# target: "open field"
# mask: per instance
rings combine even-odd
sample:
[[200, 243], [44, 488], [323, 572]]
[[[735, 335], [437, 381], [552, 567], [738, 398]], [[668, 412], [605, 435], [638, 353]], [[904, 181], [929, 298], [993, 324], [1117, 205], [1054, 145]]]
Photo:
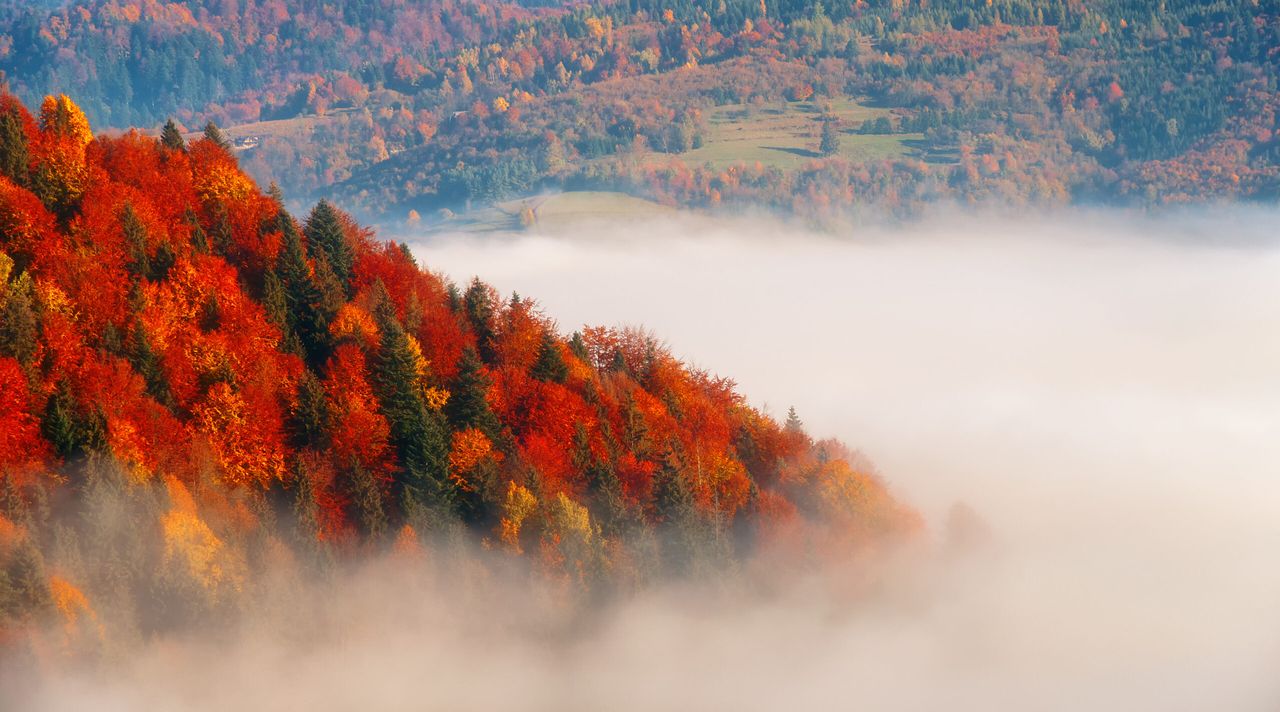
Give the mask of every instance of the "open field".
[[[572, 191], [550, 195], [541, 195], [512, 200], [462, 213], [430, 227], [433, 232], [456, 232], [479, 233], [560, 228], [572, 223], [596, 220], [622, 220], [642, 218], [669, 212], [673, 209], [648, 200], [617, 192], [599, 191]], [[527, 206], [532, 212], [532, 225], [526, 225], [520, 216]]]
[[[311, 114], [285, 119], [262, 121], [220, 127], [224, 135], [231, 140], [253, 137], [296, 138], [311, 133], [317, 128], [333, 121], [343, 114], [351, 113], [353, 109], [334, 109], [322, 116]], [[190, 141], [202, 137], [203, 125], [188, 128], [195, 129], [184, 134], [184, 138]], [[158, 127], [147, 132], [155, 135], [159, 134]]]
[[[716, 167], [758, 162], [786, 170], [797, 168], [809, 160], [820, 157], [817, 151], [820, 132], [821, 106], [808, 101], [775, 103], [758, 106], [742, 104], [719, 106], [709, 112], [708, 129], [702, 146], [682, 154], [681, 158], [691, 165], [711, 164]], [[866, 161], [912, 155], [911, 141], [924, 139], [922, 134], [860, 135], [853, 132], [862, 122], [891, 114], [887, 109], [868, 107], [848, 99], [831, 101], [832, 111], [841, 121], [841, 146], [839, 155], [853, 161]]]

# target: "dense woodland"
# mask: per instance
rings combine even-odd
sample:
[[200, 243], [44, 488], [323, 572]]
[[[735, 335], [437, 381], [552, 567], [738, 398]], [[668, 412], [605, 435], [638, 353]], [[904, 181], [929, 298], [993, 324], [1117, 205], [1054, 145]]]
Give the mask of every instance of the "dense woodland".
[[[749, 406], [728, 379], [686, 367], [644, 331], [589, 327], [566, 336], [526, 296], [504, 296], [478, 280], [461, 286], [421, 268], [404, 245], [382, 242], [331, 203], [320, 202], [299, 219], [287, 212], [276, 189], [264, 194], [240, 168], [217, 130], [189, 143], [171, 129], [158, 139], [135, 132], [95, 138], [83, 112], [65, 96], [46, 98], [37, 117], [8, 95], [0, 97], [0, 648], [28, 646], [38, 656], [101, 646], [114, 628], [98, 611], [133, 612], [131, 635], [150, 636], [212, 615], [255, 593], [261, 571], [322, 574], [336, 563], [386, 550], [410, 553], [460, 535], [570, 591], [633, 591], [659, 575], [715, 572], [755, 554], [784, 550], [790, 562], [874, 550], [917, 532], [919, 517], [894, 499], [864, 462], [837, 441], [812, 441], [793, 412], [783, 423]], [[61, 620], [50, 634], [36, 624]]]
[[[47, 93], [66, 92], [80, 98], [90, 118], [101, 125], [159, 127], [168, 117], [196, 132], [209, 120], [262, 135], [261, 143], [244, 153], [245, 166], [261, 180], [275, 180], [290, 196], [335, 197], [355, 213], [390, 220], [547, 189], [609, 187], [685, 206], [765, 205], [817, 218], [865, 210], [907, 214], [933, 201], [1045, 205], [1097, 201], [1151, 203], [1274, 198], [1280, 193], [1280, 140], [1276, 140], [1280, 41], [1280, 2], [997, 0], [990, 2], [865, 0], [828, 6], [811, 0], [723, 0], [717, 4], [687, 0], [522, 4], [469, 0], [410, 3], [394, 0], [334, 3], [269, 0], [85, 0], [54, 11], [25, 6], [0, 11], [0, 65], [17, 95], [31, 104]], [[681, 159], [707, 135], [706, 113], [716, 106], [788, 101], [812, 104], [816, 112], [845, 97], [892, 109], [892, 115], [862, 126], [813, 121], [814, 149], [825, 126], [851, 137], [870, 133], [922, 135], [903, 156], [860, 162], [819, 150], [799, 168], [783, 169], [751, 159], [728, 167]]]

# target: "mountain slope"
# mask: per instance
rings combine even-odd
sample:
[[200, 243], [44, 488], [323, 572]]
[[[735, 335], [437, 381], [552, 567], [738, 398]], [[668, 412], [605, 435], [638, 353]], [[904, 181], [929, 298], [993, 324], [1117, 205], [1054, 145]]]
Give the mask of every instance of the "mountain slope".
[[747, 406], [730, 381], [685, 367], [643, 331], [589, 328], [565, 338], [529, 298], [504, 298], [479, 280], [460, 287], [419, 267], [405, 246], [380, 242], [335, 207], [321, 202], [300, 224], [243, 173], [215, 133], [187, 145], [171, 134], [162, 142], [136, 133], [94, 138], [81, 111], [65, 97], [48, 98], [36, 120], [12, 96], [0, 99], [0, 476], [0, 629], [58, 611], [84, 623], [100, 596], [140, 611], [171, 595], [182, 604], [156, 626], [169, 626], [252, 592], [265, 561], [278, 572], [281, 552], [304, 569], [386, 548], [425, 545], [456, 527], [515, 560], [581, 589], [640, 584], [658, 571], [710, 572], [757, 551], [797, 545], [813, 554], [871, 549], [916, 531], [919, 521], [838, 442], [810, 440], [794, 417], [783, 425]]

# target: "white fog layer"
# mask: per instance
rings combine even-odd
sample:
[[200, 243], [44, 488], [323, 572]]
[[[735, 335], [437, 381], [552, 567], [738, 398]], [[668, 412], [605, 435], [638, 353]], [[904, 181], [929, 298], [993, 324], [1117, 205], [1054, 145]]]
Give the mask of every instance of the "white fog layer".
[[806, 702], [866, 699], [888, 707], [985, 709], [998, 702], [1028, 709], [1274, 709], [1280, 699], [1280, 348], [1280, 217], [1269, 211], [1143, 217], [1070, 213], [1027, 221], [961, 217], [834, 238], [762, 221], [720, 222], [697, 220], [583, 227], [566, 234], [494, 238], [444, 237], [416, 244], [420, 261], [461, 281], [475, 274], [503, 289], [535, 297], [566, 332], [585, 324], [644, 325], [692, 363], [735, 378], [750, 401], [781, 417], [792, 404], [815, 436], [837, 436], [867, 453], [898, 493], [921, 508], [938, 533], [954, 500], [971, 504], [996, 533], [996, 558], [957, 574], [925, 612], [829, 632], [830, 649], [810, 649], [801, 662], [737, 628], [716, 645], [713, 624], [707, 654], [752, 658], [749, 647], [796, 663], [778, 681], [747, 671], [725, 683], [725, 694], [758, 685], [747, 698], [767, 708], [812, 695]]
[[[836, 436], [868, 455], [897, 495], [918, 507], [928, 520], [929, 551], [891, 563], [866, 596], [842, 595], [839, 569], [797, 582], [780, 578], [773, 593], [663, 586], [565, 626], [572, 616], [529, 587], [470, 575], [410, 573], [393, 557], [321, 591], [283, 584], [217, 640], [157, 640], [118, 654], [109, 673], [66, 674], [34, 686], [33, 709], [346, 710], [1076, 710], [1261, 712], [1280, 709], [1280, 245], [1274, 212], [1238, 211], [1155, 218], [1073, 213], [1022, 221], [959, 217], [835, 238], [769, 222], [696, 219], [589, 226], [554, 235], [432, 237], [412, 244], [420, 263], [464, 283], [476, 274], [502, 291], [535, 298], [566, 334], [585, 324], [643, 325], [694, 364], [735, 379], [746, 398], [781, 418], [793, 404], [814, 437]], [[959, 553], [947, 547], [947, 512], [959, 500], [975, 510], [992, 532], [989, 546]]]

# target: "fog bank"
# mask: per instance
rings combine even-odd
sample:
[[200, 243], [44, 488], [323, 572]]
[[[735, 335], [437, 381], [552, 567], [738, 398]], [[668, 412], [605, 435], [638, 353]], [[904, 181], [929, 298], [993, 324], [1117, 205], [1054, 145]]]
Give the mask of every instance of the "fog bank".
[[[280, 589], [279, 598], [214, 640], [165, 640], [122, 655], [111, 674], [66, 674], [37, 687], [33, 707], [43, 709], [295, 709], [600, 710], [707, 709], [1034, 710], [1273, 710], [1280, 706], [1280, 244], [1277, 213], [1240, 211], [1154, 218], [1076, 213], [1021, 220], [963, 217], [833, 238], [766, 221], [687, 219], [579, 227], [554, 235], [432, 237], [413, 244], [420, 262], [461, 282], [476, 274], [501, 290], [535, 298], [566, 332], [587, 324], [644, 325], [695, 364], [735, 378], [747, 399], [781, 417], [794, 404], [813, 436], [837, 436], [870, 456], [897, 494], [919, 506], [930, 522], [933, 551], [889, 565], [867, 596], [853, 601], [832, 584], [844, 571], [781, 584], [773, 594], [667, 586], [584, 617], [558, 607], [539, 591], [492, 579], [408, 570], [394, 558], [339, 582], [337, 590]], [[988, 546], [957, 552], [946, 545], [947, 512], [956, 500], [972, 506], [992, 532]]]
[[[1280, 606], [1280, 436], [1280, 215], [1263, 209], [1142, 216], [1114, 213], [1070, 213], [1023, 220], [959, 217], [827, 237], [767, 222], [671, 221], [629, 226], [585, 225], [567, 234], [496, 238], [436, 237], [416, 247], [421, 261], [460, 280], [476, 274], [506, 290], [533, 295], [566, 331], [584, 324], [643, 324], [671, 344], [675, 353], [715, 372], [732, 375], [750, 400], [780, 416], [793, 404], [814, 435], [836, 435], [869, 455], [892, 485], [941, 529], [950, 503], [960, 499], [975, 508], [996, 533], [998, 557], [950, 578], [932, 619], [912, 618], [881, 631], [894, 651], [870, 656], [916, 682], [909, 693], [886, 683], [892, 700], [921, 695], [924, 708], [962, 699], [922, 692], [940, 681], [928, 654], [954, 654], [968, 669], [947, 675], [980, 709], [1002, 700], [1044, 709], [1133, 709], [1273, 708], [1280, 703]], [[969, 633], [987, 642], [981, 653], [943, 649]], [[850, 661], [848, 694], [868, 695], [878, 684], [861, 679]], [[812, 664], [838, 678], [848, 654]]]

